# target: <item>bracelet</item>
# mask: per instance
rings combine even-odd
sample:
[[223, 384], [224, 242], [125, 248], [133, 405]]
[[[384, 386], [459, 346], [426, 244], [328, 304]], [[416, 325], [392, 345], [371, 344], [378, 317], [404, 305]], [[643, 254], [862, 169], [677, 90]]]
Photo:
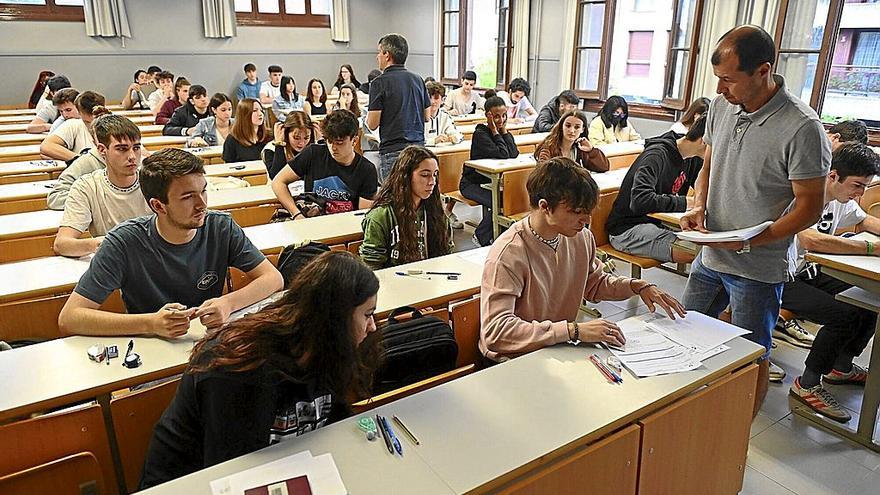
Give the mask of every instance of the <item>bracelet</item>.
[[642, 287], [642, 288], [635, 292], [637, 294], [641, 294], [642, 291], [650, 287], [656, 287], [656, 284], [650, 283], [646, 285]]
[[866, 240], [866, 247], [867, 255], [873, 255], [874, 253], [874, 243], [870, 241]]
[[[576, 322], [568, 322], [568, 329], [570, 340], [567, 342], [573, 345], [579, 345], [581, 341], [580, 342], [579, 335], [579, 330], [578, 326]], [[572, 335], [572, 330], [573, 332], [573, 338]]]

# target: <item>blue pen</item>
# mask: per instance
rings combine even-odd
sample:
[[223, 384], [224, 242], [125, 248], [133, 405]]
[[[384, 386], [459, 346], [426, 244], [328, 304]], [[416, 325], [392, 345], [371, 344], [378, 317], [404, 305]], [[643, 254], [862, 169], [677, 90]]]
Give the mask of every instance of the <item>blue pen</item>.
[[391, 438], [392, 443], [399, 455], [403, 455], [401, 443], [400, 443], [387, 419], [383, 416], [381, 418], [388, 433]]

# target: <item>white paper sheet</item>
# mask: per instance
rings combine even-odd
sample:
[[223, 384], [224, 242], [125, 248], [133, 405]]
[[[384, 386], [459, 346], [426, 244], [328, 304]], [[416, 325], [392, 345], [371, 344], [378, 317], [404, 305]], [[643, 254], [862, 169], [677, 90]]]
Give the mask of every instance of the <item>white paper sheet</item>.
[[488, 253], [489, 247], [480, 248], [469, 250], [459, 253], [459, 257], [464, 260], [477, 265], [481, 267], [485, 265], [485, 261], [487, 257]]
[[753, 238], [765, 230], [774, 222], [768, 221], [761, 224], [751, 227], [729, 231], [715, 232], [710, 232], [706, 233], [697, 231], [686, 231], [676, 232], [676, 236], [680, 239], [698, 243], [708, 243], [725, 242], [742, 241]]
[[664, 335], [674, 342], [685, 347], [692, 349], [702, 354], [727, 342], [736, 337], [750, 333], [749, 331], [707, 316], [695, 311], [690, 311], [685, 318], [677, 318], [673, 320], [662, 314], [658, 313], [647, 315], [644, 321], [646, 326]]
[[241, 495], [248, 489], [305, 475], [308, 479], [311, 490], [314, 495], [348, 495], [331, 453], [312, 457], [310, 451], [304, 451], [287, 457], [210, 482], [213, 495]]

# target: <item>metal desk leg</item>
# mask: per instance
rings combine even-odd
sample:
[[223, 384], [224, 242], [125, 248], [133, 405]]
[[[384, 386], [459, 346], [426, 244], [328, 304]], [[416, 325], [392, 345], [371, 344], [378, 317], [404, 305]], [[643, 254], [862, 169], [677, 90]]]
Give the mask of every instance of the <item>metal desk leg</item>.
[[[880, 379], [876, 371], [873, 373], [869, 373], [865, 387], [860, 413], [858, 428], [857, 432], [864, 445], [874, 445], [873, 439], [876, 420], [880, 403]], [[880, 319], [879, 317], [875, 328], [875, 344], [873, 345], [869, 363], [869, 370], [880, 370], [880, 346], [876, 341], [876, 337], [880, 328]]]
[[501, 179], [500, 174], [491, 174], [490, 177], [491, 181], [492, 199], [492, 213], [493, 235], [493, 242], [500, 234], [500, 226], [499, 222], [501, 197]]

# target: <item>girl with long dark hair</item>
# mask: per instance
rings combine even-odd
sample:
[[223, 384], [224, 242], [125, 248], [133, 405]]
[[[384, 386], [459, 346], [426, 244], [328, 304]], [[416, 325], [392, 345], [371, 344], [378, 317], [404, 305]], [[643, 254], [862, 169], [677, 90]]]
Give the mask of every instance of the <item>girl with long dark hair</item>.
[[615, 95], [608, 98], [597, 116], [592, 121], [589, 127], [589, 136], [591, 145], [608, 144], [638, 140], [642, 138], [628, 121], [628, 106], [626, 100], [622, 97]]
[[149, 487], [260, 449], [282, 439], [307, 433], [348, 415], [352, 402], [368, 396], [380, 353], [380, 339], [373, 318], [379, 281], [366, 265], [347, 252], [332, 251], [322, 254], [305, 266], [291, 281], [290, 289], [276, 302], [261, 311], [211, 331], [195, 347], [174, 399], [156, 425], [146, 458], [140, 488]]
[[537, 161], [542, 162], [558, 156], [564, 156], [570, 158], [580, 165], [593, 172], [605, 172], [609, 170], [610, 164], [602, 151], [590, 143], [587, 132], [587, 117], [582, 111], [574, 110], [564, 114], [551, 130], [543, 142], [538, 145], [534, 154]]

